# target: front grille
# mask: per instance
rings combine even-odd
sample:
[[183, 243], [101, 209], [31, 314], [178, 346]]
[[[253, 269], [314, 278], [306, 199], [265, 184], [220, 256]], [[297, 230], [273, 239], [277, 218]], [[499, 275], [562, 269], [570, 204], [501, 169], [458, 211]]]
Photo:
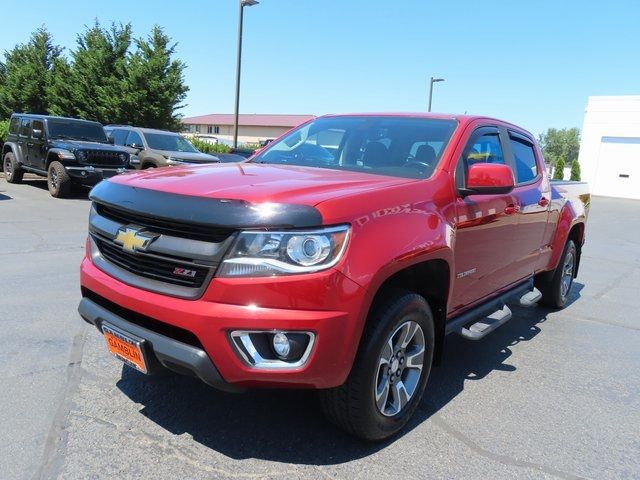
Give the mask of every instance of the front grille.
[[[92, 236], [103, 258], [113, 264], [139, 276], [175, 285], [192, 288], [200, 288], [208, 276], [210, 269], [207, 267], [196, 265], [187, 259], [163, 256], [139, 252], [133, 254], [126, 252], [119, 246], [96, 235]], [[176, 269], [188, 270], [194, 272], [193, 277], [177, 274]]]
[[84, 152], [86, 156], [82, 163], [93, 166], [100, 167], [124, 167], [125, 165], [123, 161], [119, 157], [120, 153], [118, 152], [103, 151], [85, 150]]
[[109, 219], [124, 225], [131, 224], [146, 228], [153, 232], [177, 237], [216, 243], [219, 243], [227, 239], [234, 231], [233, 229], [221, 228], [213, 228], [209, 226], [200, 226], [196, 224], [192, 224], [160, 219], [153, 217], [149, 217], [136, 213], [131, 213], [99, 203], [95, 203], [95, 208], [98, 214]]

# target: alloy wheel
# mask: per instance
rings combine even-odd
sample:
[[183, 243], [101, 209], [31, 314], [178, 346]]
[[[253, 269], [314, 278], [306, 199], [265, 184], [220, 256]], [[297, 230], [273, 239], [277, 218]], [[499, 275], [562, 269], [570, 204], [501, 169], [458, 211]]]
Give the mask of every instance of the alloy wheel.
[[569, 251], [565, 259], [562, 272], [561, 287], [561, 296], [564, 300], [566, 298], [570, 290], [573, 281], [575, 260], [573, 252]]
[[399, 414], [406, 406], [417, 391], [423, 368], [426, 348], [424, 332], [418, 323], [411, 321], [406, 321], [397, 328], [388, 338], [379, 357], [375, 381], [374, 399], [379, 412], [385, 416], [391, 417]]

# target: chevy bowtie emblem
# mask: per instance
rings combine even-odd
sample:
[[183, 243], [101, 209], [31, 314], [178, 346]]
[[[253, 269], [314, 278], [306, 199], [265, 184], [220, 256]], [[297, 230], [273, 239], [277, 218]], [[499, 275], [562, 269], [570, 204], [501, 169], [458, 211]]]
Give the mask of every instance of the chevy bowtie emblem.
[[159, 235], [146, 232], [142, 232], [140, 228], [131, 227], [127, 226], [128, 227], [121, 227], [118, 232], [114, 240], [115, 243], [122, 246], [124, 251], [131, 253], [134, 253], [140, 251], [145, 251], [151, 242], [156, 239]]

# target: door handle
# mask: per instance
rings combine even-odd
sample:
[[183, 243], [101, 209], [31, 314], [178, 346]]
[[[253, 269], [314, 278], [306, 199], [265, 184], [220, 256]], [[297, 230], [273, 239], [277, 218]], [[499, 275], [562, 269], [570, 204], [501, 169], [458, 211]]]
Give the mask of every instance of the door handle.
[[505, 209], [505, 214], [510, 215], [512, 215], [519, 212], [520, 210], [520, 206], [515, 204], [509, 204]]
[[30, 142], [28, 143], [27, 144], [28, 147], [33, 147], [34, 145], [35, 144]]
[[549, 204], [549, 200], [545, 197], [541, 197], [538, 203], [540, 206], [545, 207]]

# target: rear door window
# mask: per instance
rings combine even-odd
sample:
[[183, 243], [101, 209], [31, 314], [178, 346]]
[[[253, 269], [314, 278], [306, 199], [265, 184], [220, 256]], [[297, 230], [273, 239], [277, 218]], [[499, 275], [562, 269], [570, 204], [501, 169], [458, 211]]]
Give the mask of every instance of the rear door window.
[[15, 117], [11, 119], [9, 129], [9, 133], [12, 134], [18, 134], [20, 122], [20, 118]]
[[520, 184], [529, 182], [535, 179], [538, 175], [538, 168], [533, 144], [518, 135], [510, 134], [510, 141], [513, 154], [516, 173], [516, 183]]

